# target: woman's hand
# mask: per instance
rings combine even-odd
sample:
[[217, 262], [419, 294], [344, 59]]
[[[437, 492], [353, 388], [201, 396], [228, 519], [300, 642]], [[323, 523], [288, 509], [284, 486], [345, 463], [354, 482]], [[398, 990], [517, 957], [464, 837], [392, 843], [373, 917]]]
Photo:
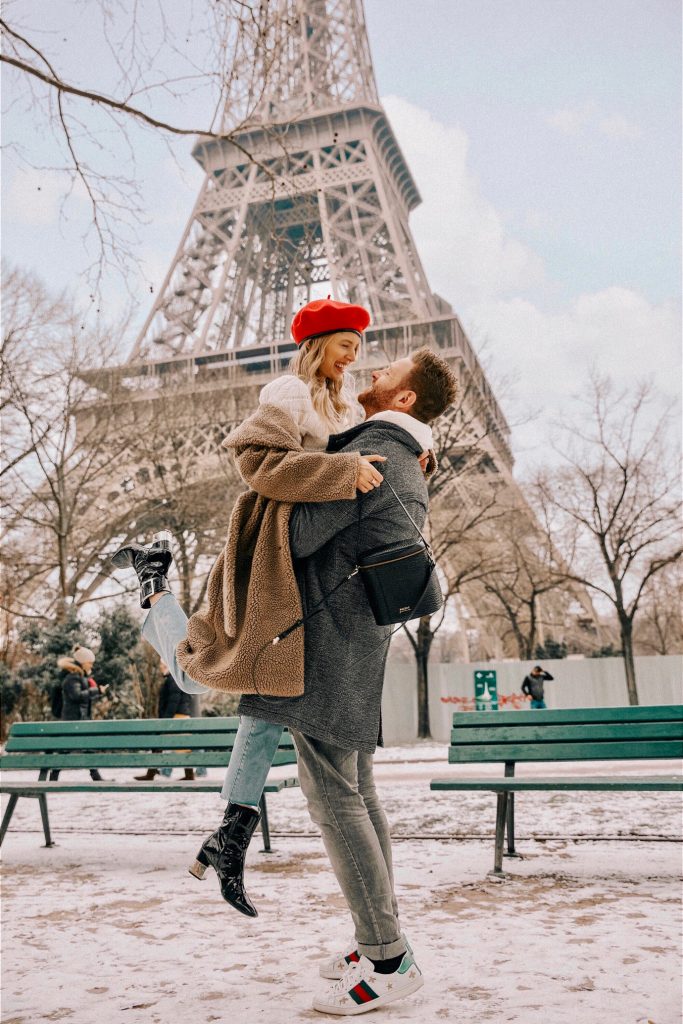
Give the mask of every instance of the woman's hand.
[[384, 478], [382, 474], [371, 464], [374, 462], [385, 462], [387, 458], [380, 455], [369, 455], [361, 458], [357, 475], [356, 484], [356, 488], [363, 493], [367, 493], [376, 487], [380, 486]]

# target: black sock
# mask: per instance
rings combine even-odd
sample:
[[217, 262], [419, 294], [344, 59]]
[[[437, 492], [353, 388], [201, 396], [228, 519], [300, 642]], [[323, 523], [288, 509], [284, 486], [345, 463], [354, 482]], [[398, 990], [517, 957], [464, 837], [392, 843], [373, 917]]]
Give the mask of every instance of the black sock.
[[379, 974], [388, 974], [395, 973], [402, 961], [404, 954], [402, 954], [391, 958], [380, 960], [372, 960], [375, 971]]

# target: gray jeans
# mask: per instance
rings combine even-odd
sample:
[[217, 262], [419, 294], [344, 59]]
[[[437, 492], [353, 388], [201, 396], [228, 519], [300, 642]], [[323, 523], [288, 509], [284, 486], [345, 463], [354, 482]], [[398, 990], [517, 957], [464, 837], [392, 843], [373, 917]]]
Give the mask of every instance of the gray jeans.
[[397, 904], [394, 892], [391, 841], [388, 823], [375, 788], [372, 755], [342, 748], [293, 732], [299, 756], [299, 780], [312, 819], [320, 829], [329, 859], [353, 919], [358, 952], [372, 959], [386, 959], [404, 953], [407, 947], [399, 925]]

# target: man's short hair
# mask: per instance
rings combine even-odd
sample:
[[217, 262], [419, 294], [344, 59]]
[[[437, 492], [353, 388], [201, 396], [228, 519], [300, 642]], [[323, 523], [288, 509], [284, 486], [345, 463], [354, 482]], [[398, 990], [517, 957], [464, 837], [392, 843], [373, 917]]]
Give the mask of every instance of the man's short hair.
[[458, 389], [458, 380], [445, 360], [427, 347], [423, 347], [409, 354], [414, 366], [402, 386], [416, 392], [416, 400], [410, 411], [413, 416], [424, 423], [430, 423], [444, 413], [455, 400]]

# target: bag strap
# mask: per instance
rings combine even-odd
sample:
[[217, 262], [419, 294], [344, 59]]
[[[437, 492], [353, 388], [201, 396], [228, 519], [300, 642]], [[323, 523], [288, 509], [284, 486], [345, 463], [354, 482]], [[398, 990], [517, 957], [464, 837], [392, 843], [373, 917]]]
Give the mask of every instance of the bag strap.
[[433, 559], [433, 552], [431, 546], [424, 536], [422, 532], [393, 487], [386, 478], [383, 482], [391, 491], [423, 542], [431, 558]]

